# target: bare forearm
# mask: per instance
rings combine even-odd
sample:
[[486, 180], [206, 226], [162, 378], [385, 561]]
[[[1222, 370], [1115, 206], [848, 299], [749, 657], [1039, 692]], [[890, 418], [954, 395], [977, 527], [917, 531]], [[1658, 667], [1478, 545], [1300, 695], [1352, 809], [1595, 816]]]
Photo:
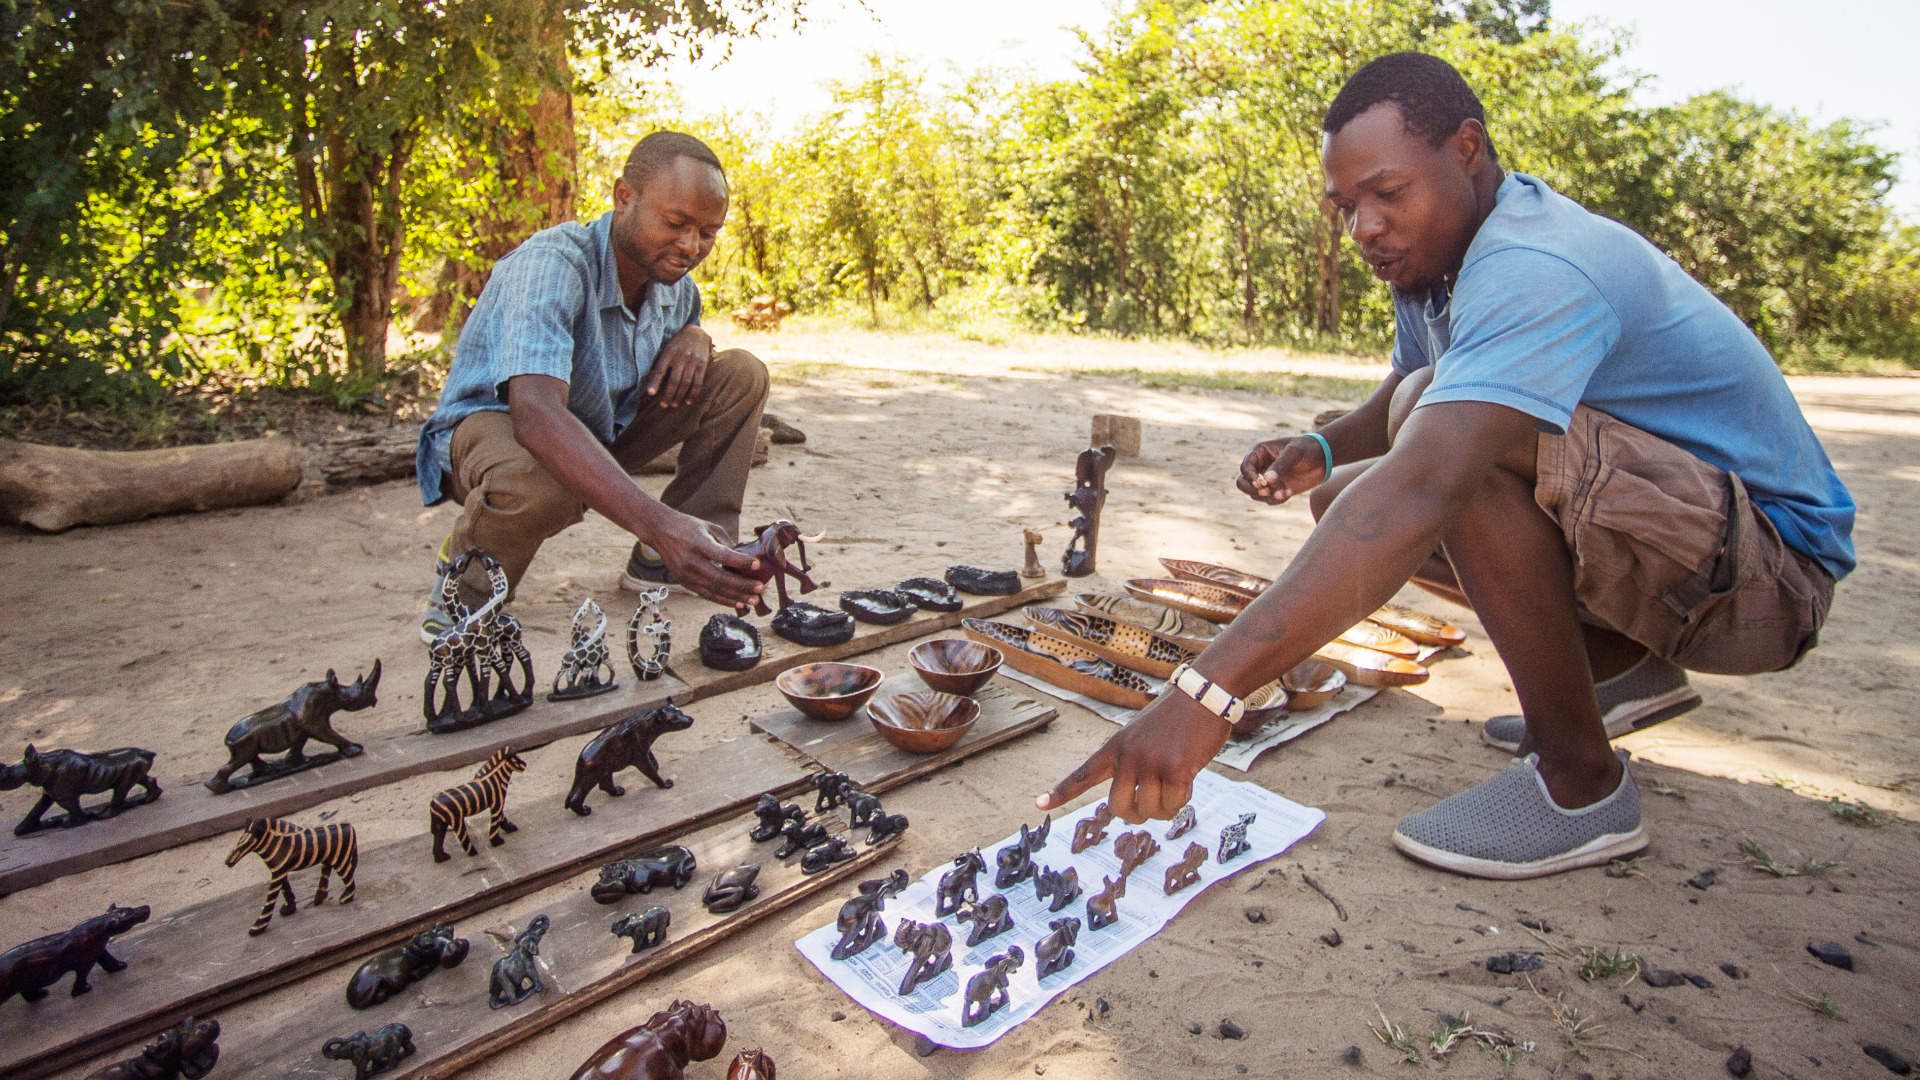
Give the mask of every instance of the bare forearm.
[[1334, 466], [1381, 456], [1388, 452], [1387, 421], [1394, 392], [1402, 381], [1402, 376], [1395, 373], [1389, 375], [1359, 407], [1329, 424], [1318, 433], [1327, 439], [1334, 454]]
[[636, 485], [610, 453], [565, 407], [564, 384], [559, 384], [560, 394], [542, 384], [521, 385], [522, 380], [542, 377], [518, 377], [509, 383], [510, 413], [516, 440], [557, 480], [584, 503], [635, 536], [648, 537], [663, 506]]

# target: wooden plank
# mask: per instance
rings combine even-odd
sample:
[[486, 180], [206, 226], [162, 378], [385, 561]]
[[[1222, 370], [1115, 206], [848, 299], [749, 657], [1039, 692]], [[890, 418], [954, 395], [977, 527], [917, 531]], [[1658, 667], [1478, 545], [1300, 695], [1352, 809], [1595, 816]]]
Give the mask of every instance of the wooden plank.
[[[51, 829], [20, 838], [0, 834], [0, 895], [234, 830], [249, 817], [286, 816], [333, 799], [424, 773], [460, 768], [481, 761], [503, 745], [525, 750], [600, 729], [635, 712], [670, 700], [683, 705], [768, 681], [797, 664], [845, 658], [957, 626], [962, 618], [984, 617], [1065, 592], [1066, 579], [1054, 578], [1009, 596], [974, 598], [958, 613], [922, 613], [891, 627], [860, 625], [853, 639], [843, 645], [806, 649], [766, 633], [764, 661], [745, 672], [718, 672], [700, 665], [696, 647], [674, 655], [667, 678], [640, 684], [623, 671], [620, 687], [608, 694], [575, 702], [547, 703], [543, 697], [522, 714], [461, 732], [429, 736], [422, 727], [364, 737], [366, 753], [252, 788], [215, 796], [201, 786], [207, 775], [165, 775], [163, 756], [160, 780], [167, 793], [157, 802], [77, 829]], [[393, 665], [386, 678], [403, 681], [420, 678], [425, 669], [424, 654]], [[697, 629], [678, 636], [697, 641]]]
[[[309, 991], [284, 1010], [263, 1010], [260, 1021], [222, 1028], [220, 1069], [225, 1077], [338, 1077], [342, 1065], [319, 1056], [325, 1040], [399, 1021], [411, 1028], [418, 1052], [390, 1075], [395, 1080], [430, 1080], [467, 1068], [734, 935], [773, 913], [864, 873], [875, 861], [894, 855], [897, 837], [817, 875], [803, 875], [797, 857], [783, 864], [771, 858], [775, 843], [754, 844], [746, 834], [755, 822], [750, 818], [716, 828], [690, 843], [701, 869], [683, 891], [662, 890], [612, 905], [597, 905], [585, 891], [592, 879], [581, 877], [572, 895], [479, 934], [471, 927], [458, 931], [472, 942], [471, 956], [457, 969], [436, 972], [416, 989], [364, 1012], [347, 1007], [342, 993], [355, 967], [350, 964], [335, 966], [312, 980], [327, 991], [322, 1001]], [[541, 944], [539, 961], [546, 990], [518, 1006], [492, 1010], [487, 999], [490, 970], [516, 932], [537, 914], [547, 914], [552, 926]], [[761, 896], [734, 914], [717, 916], [706, 911], [700, 897], [717, 870], [750, 861], [760, 864]], [[632, 954], [630, 940], [612, 937], [610, 927], [619, 917], [658, 905], [672, 912], [667, 942], [647, 952]], [[582, 1043], [577, 1056], [584, 1060], [600, 1043]]]
[[[790, 708], [753, 721], [754, 729], [778, 739], [817, 762], [824, 770], [844, 772], [863, 790], [875, 794], [937, 770], [953, 762], [1046, 725], [1058, 716], [1056, 709], [1035, 699], [1028, 687], [998, 675], [975, 695], [982, 711], [968, 735], [948, 750], [929, 755], [912, 754], [895, 748], [877, 733], [863, 711], [844, 722], [824, 722], [811, 719]], [[875, 697], [928, 690], [928, 686], [912, 671], [885, 680]]]

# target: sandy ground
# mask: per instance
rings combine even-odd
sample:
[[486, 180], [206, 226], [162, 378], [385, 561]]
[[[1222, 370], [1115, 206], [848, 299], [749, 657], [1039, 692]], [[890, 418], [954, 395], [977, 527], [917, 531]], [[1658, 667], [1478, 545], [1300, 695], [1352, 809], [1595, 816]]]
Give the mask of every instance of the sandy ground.
[[[1501, 768], [1470, 722], [1515, 708], [1508, 680], [1472, 617], [1410, 590], [1401, 598], [1469, 626], [1473, 656], [1444, 663], [1428, 686], [1389, 693], [1261, 760], [1251, 778], [1330, 817], [1306, 844], [1201, 896], [1163, 933], [985, 1051], [917, 1056], [912, 1037], [858, 1010], [797, 955], [792, 940], [832, 918], [838, 897], [801, 905], [470, 1072], [495, 1079], [563, 1076], [603, 1041], [679, 997], [714, 1003], [730, 1023], [730, 1048], [764, 1045], [787, 1077], [1390, 1075], [1406, 1068], [1369, 1028], [1386, 1018], [1412, 1034], [1427, 1065], [1472, 1076], [1715, 1076], [1736, 1044], [1751, 1048], [1759, 1077], [1881, 1076], [1859, 1045], [1876, 1042], [1920, 1058], [1920, 831], [1901, 821], [1870, 829], [1842, 821], [1823, 800], [1832, 795], [1920, 818], [1920, 733], [1914, 726], [1920, 657], [1903, 622], [1920, 579], [1920, 381], [1819, 378], [1793, 384], [1860, 504], [1860, 570], [1841, 585], [1821, 648], [1793, 671], [1749, 679], [1698, 677], [1707, 704], [1687, 717], [1631, 738], [1654, 845], [1632, 877], [1591, 870], [1513, 885], [1464, 879], [1408, 863], [1386, 844], [1394, 821]], [[1066, 540], [1064, 492], [1092, 412], [1127, 412], [1146, 421], [1145, 452], [1111, 474], [1100, 565], [1109, 578], [1153, 573], [1162, 554], [1277, 571], [1309, 532], [1305, 507], [1258, 508], [1231, 491], [1232, 468], [1251, 441], [1303, 425], [1329, 402], [1241, 393], [1150, 390], [1059, 369], [1223, 367], [1370, 378], [1380, 366], [1262, 352], [1227, 356], [1155, 345], [1041, 341], [992, 346], [933, 336], [736, 335], [777, 367], [771, 408], [810, 433], [751, 476], [747, 518], [786, 516], [831, 535], [815, 556], [836, 587], [878, 586], [955, 563], [1015, 567], [1021, 526], [1043, 528], [1050, 562]], [[345, 676], [382, 656], [388, 672], [379, 709], [342, 719], [349, 733], [416, 726], [421, 649], [414, 634], [432, 552], [455, 510], [421, 508], [411, 483], [392, 483], [301, 503], [47, 535], [0, 534], [0, 745], [154, 746], [179, 770], [211, 770], [230, 721], [334, 666]], [[915, 876], [1034, 817], [1030, 802], [1114, 730], [1107, 722], [1065, 703], [1052, 727], [888, 795], [913, 821], [903, 860]], [[175, 908], [264, 879], [256, 864], [225, 870], [226, 839], [213, 839], [0, 898], [4, 945], [69, 926], [113, 900]], [[632, 608], [612, 587], [632, 539], [595, 517], [545, 547], [516, 601], [541, 676], [551, 678], [573, 606], [592, 594], [619, 620]], [[371, 843], [419, 832], [426, 798], [453, 775], [372, 790], [298, 815], [304, 823], [340, 810]], [[745, 719], [781, 704], [769, 686], [693, 705], [697, 727], [660, 747], [668, 768], [703, 746], [749, 735]], [[1587, 946], [1642, 955], [1650, 965], [1706, 976], [1711, 989], [1581, 979], [1577, 956]], [[1436, 1057], [1425, 1034], [1461, 1015], [1535, 1045], [1509, 1066], [1472, 1045]], [[340, 991], [336, 972], [226, 1010], [222, 1022], [239, 1031]], [[514, 798], [559, 798], [580, 739], [536, 751]], [[1841, 862], [1823, 876], [1775, 878], [1750, 869], [1738, 846], [1750, 837], [1783, 863]], [[1542, 950], [1547, 965], [1527, 978], [1485, 972], [1490, 954]], [[1816, 964], [1803, 946], [1833, 939], [1853, 951], [1853, 973]], [[672, 614], [689, 633], [711, 608], [676, 599]], [[1572, 1047], [1554, 1009], [1583, 1015], [1589, 1032]], [[543, 900], [535, 896], [462, 929], [472, 933]], [[904, 645], [873, 656], [888, 671], [905, 669]], [[1346, 908], [1346, 921], [1302, 877], [1310, 874]], [[1800, 994], [1828, 995], [1837, 1017], [1818, 1014]], [[1247, 1030], [1244, 1041], [1217, 1037], [1223, 1018]], [[1704, 891], [1685, 883], [1710, 868], [1719, 881]], [[690, 1072], [720, 1077], [722, 1061]]]

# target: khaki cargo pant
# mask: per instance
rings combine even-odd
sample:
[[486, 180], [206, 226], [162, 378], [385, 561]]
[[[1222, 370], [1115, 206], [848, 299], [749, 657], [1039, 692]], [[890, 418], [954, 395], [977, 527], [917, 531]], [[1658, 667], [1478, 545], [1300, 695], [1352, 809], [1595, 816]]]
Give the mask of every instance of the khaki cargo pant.
[[1579, 406], [1564, 436], [1539, 435], [1535, 501], [1560, 524], [1575, 562], [1575, 587], [1581, 620], [1619, 632], [1685, 669], [1709, 673], [1743, 675], [1787, 669], [1816, 644], [1832, 600], [1835, 581], [1821, 565], [1787, 546], [1765, 514], [1753, 505], [1740, 478], [1699, 459], [1683, 449], [1596, 410]]
[[[695, 402], [672, 409], [661, 408], [656, 397], [643, 397], [638, 413], [608, 449], [630, 474], [677, 444], [681, 446], [675, 477], [661, 496], [665, 505], [716, 525], [737, 539], [746, 483], [769, 383], [766, 366], [746, 350], [721, 351], [710, 364]], [[476, 545], [500, 560], [510, 582], [516, 587], [543, 541], [584, 519], [585, 504], [542, 467], [514, 437], [509, 413], [483, 410], [460, 421], [451, 440], [446, 490], [464, 507], [446, 549], [456, 554]], [[484, 576], [470, 572], [466, 584], [485, 596]]]

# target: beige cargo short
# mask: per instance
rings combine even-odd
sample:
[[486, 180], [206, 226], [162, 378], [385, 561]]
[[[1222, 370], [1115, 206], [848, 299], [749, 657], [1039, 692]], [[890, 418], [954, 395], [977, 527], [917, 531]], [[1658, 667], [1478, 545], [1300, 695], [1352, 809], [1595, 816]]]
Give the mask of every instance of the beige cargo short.
[[1535, 500], [1560, 525], [1574, 559], [1576, 594], [1581, 620], [1616, 631], [1684, 668], [1705, 673], [1746, 675], [1788, 668], [1815, 645], [1832, 601], [1835, 579], [1815, 561], [1786, 546], [1770, 520], [1751, 501], [1740, 477], [1700, 460], [1683, 449], [1603, 413], [1581, 405], [1563, 436], [1539, 435]]

